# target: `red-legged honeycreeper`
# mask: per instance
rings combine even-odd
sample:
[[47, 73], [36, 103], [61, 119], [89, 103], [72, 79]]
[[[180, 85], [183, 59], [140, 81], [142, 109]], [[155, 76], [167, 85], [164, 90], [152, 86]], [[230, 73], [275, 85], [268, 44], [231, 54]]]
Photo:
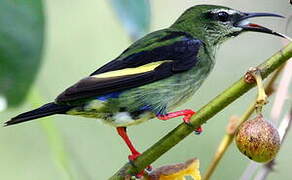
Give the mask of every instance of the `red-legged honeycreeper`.
[[283, 37], [282, 35], [262, 26], [248, 22], [249, 18], [264, 16], [283, 17], [279, 15], [268, 13], [246, 13], [226, 7], [213, 5], [198, 5], [188, 9], [168, 28], [156, 31], [147, 35], [135, 42], [120, 55], [116, 58], [95, 71], [90, 76], [86, 77], [67, 89], [56, 98], [54, 102], [46, 104], [39, 108], [19, 115], [6, 122], [6, 125], [11, 125], [39, 118], [56, 114], [62, 114], [75, 115], [99, 119], [108, 124], [117, 128], [119, 135], [124, 139], [131, 151], [130, 160], [135, 159], [140, 154], [133, 146], [126, 133], [126, 127], [132, 125], [138, 124], [156, 117], [160, 119], [165, 120], [179, 116], [184, 116], [184, 121], [187, 123], [194, 112], [190, 110], [186, 110], [170, 113], [168, 113], [187, 100], [196, 92], [213, 68], [215, 61], [215, 55], [216, 51], [221, 44], [228, 39], [247, 31], [253, 31], [271, 34]]

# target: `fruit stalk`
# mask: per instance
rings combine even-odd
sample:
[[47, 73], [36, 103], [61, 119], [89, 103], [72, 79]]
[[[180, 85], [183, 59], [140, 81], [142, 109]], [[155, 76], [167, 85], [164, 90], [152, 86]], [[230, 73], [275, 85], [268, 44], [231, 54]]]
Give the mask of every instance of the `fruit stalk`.
[[[222, 139], [212, 160], [206, 171], [205, 175], [203, 176], [203, 180], [209, 180], [223, 156], [229, 147], [233, 140], [235, 136], [236, 131], [240, 125], [248, 119], [250, 118], [250, 117], [254, 112], [256, 108], [257, 101], [256, 100], [250, 104], [244, 114], [238, 119], [237, 123], [234, 123], [234, 121], [230, 121], [228, 125], [226, 126], [232, 126], [230, 123], [235, 124], [237, 126], [233, 128], [236, 129], [233, 132], [228, 130]], [[271, 96], [273, 94], [274, 90], [274, 83], [284, 67], [284, 65], [279, 68], [276, 71], [272, 76], [268, 82], [265, 87], [265, 91], [267, 95], [267, 96]]]

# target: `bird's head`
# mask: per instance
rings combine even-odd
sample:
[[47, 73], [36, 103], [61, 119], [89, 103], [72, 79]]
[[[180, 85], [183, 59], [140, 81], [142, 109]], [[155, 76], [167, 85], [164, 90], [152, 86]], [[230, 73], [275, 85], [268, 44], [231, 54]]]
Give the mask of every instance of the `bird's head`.
[[187, 32], [191, 34], [195, 37], [202, 40], [209, 45], [216, 46], [220, 44], [229, 38], [234, 37], [244, 32], [250, 31], [266, 33], [275, 35], [283, 37], [284, 36], [269, 29], [257, 24], [251, 23], [247, 20], [254, 17], [268, 16], [277, 17], [284, 17], [276, 14], [268, 13], [247, 13], [232, 9], [227, 7], [212, 5], [198, 5], [192, 7], [185, 11], [171, 27], [177, 29]]

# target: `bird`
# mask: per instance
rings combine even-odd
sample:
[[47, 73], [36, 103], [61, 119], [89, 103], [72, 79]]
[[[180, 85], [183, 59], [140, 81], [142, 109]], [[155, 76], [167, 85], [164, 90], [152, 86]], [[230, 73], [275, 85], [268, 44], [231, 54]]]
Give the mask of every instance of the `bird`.
[[[263, 26], [248, 22], [250, 18], [265, 16], [284, 18], [283, 16], [272, 13], [247, 13], [227, 7], [216, 5], [196, 5], [186, 10], [172, 25], [167, 28], [155, 31], [146, 35], [132, 44], [116, 58], [99, 68], [88, 76], [80, 80], [58, 95], [55, 100], [31, 111], [26, 112], [12, 118], [4, 124], [8, 126], [47, 116], [59, 114], [71, 115], [97, 119], [116, 128], [118, 133], [125, 142], [132, 153], [127, 157], [131, 162], [141, 155], [135, 148], [127, 134], [127, 127], [138, 124], [156, 118], [162, 120], [168, 120], [175, 117], [182, 116], [185, 123], [189, 124], [191, 116], [195, 114], [194, 110], [188, 109], [172, 112], [176, 108], [187, 101], [200, 87], [212, 70], [215, 64], [215, 60], [216, 52], [222, 43], [245, 32], [258, 32], [270, 34], [282, 37], [284, 36]], [[201, 127], [197, 127], [196, 132], [199, 133], [202, 131]]]

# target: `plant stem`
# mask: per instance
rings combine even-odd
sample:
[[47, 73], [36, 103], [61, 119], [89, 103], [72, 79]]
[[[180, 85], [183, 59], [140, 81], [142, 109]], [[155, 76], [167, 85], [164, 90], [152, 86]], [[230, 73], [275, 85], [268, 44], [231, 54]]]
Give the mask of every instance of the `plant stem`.
[[233, 138], [231, 134], [225, 134], [221, 141], [219, 146], [218, 147], [217, 152], [216, 152], [210, 165], [207, 170], [206, 174], [203, 176], [203, 180], [209, 180], [215, 169], [222, 158], [227, 149], [232, 142]]
[[[257, 100], [256, 100], [250, 104], [248, 108], [243, 115], [239, 118], [237, 123], [232, 132], [228, 131], [227, 132], [222, 139], [212, 160], [209, 167], [207, 169], [205, 174], [203, 178], [203, 180], [209, 180], [210, 178], [224, 154], [225, 153], [232, 142], [235, 136], [235, 134], [240, 125], [244, 122], [255, 112], [257, 105]], [[273, 86], [276, 79], [280, 73], [283, 69], [284, 65], [277, 69], [277, 70], [270, 79], [268, 83], [266, 85], [264, 89], [267, 95], [268, 96], [272, 95], [273, 91]]]
[[[69, 164], [69, 160], [67, 154], [65, 150], [64, 143], [62, 140], [60, 133], [52, 120], [53, 119], [46, 118], [46, 120], [44, 120], [40, 121], [41, 126], [45, 132], [47, 136], [49, 144], [49, 146], [51, 149], [54, 158], [58, 166], [63, 173], [66, 178], [67, 179], [72, 180], [73, 176], [70, 172]], [[34, 88], [29, 98], [30, 101], [33, 107], [36, 108], [40, 107], [44, 103], [43, 99], [39, 93], [36, 88]]]
[[238, 122], [235, 128], [236, 129], [233, 133], [229, 133], [227, 132], [222, 139], [219, 146], [218, 145], [217, 151], [214, 156], [212, 161], [210, 165], [206, 171], [205, 176], [204, 174], [203, 180], [209, 180], [215, 169], [230, 145], [233, 141], [235, 134], [236, 131], [240, 125], [241, 124], [248, 119], [255, 110], [256, 108], [256, 101], [254, 101], [248, 108], [238, 121]]
[[[216, 97], [206, 105], [202, 108], [193, 116], [191, 118], [190, 124], [185, 124], [183, 123], [170, 132], [156, 143], [130, 164], [130, 163], [125, 164], [117, 173], [110, 178], [112, 180], [123, 180], [126, 175], [132, 174], [136, 174], [142, 170], [161, 156], [194, 131], [194, 129], [205, 123], [211, 118], [226, 107], [248, 91], [256, 85], [254, 84], [247, 84], [242, 77], [230, 87]], [[257, 67], [261, 70], [261, 74], [263, 78], [265, 78], [289, 59], [292, 55], [292, 42], [286, 46], [286, 47], [275, 54], [270, 58], [266, 61]]]

